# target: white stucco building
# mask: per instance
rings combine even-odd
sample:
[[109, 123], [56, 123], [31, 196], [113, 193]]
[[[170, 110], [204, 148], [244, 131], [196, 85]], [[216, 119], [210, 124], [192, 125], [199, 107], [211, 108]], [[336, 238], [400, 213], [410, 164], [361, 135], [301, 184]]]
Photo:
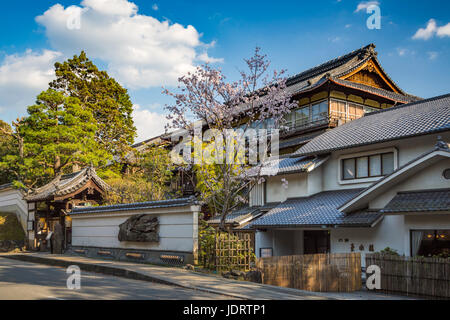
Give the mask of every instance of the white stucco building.
[[319, 253], [359, 252], [366, 253], [391, 248], [406, 256], [415, 255], [427, 256], [448, 253], [450, 249], [450, 152], [448, 144], [450, 140], [450, 94], [375, 112], [328, 131], [316, 137], [292, 154], [278, 160], [279, 172], [276, 176], [267, 177], [265, 183], [255, 187], [250, 194], [250, 206], [256, 208], [270, 208], [266, 213], [259, 215], [245, 229], [255, 229], [256, 256]]

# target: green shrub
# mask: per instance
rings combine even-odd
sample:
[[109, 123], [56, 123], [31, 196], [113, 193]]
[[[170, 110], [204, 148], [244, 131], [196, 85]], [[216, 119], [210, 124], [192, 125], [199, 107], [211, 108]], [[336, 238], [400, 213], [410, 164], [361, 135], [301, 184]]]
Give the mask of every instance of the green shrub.
[[24, 240], [25, 235], [21, 225], [17, 218], [15, 214], [11, 213], [0, 213], [0, 241], [7, 240]]
[[399, 256], [399, 255], [398, 251], [389, 247], [386, 247], [386, 248], [380, 251], [379, 253], [387, 255], [390, 255]]

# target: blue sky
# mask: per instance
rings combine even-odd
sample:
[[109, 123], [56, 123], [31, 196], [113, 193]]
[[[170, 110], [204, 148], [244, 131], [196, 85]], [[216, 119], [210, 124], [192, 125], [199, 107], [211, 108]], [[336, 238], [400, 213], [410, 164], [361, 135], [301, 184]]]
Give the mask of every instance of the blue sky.
[[425, 1], [377, 0], [382, 16], [380, 30], [369, 30], [365, 24], [369, 14], [363, 9], [364, 1], [343, 0], [299, 1], [198, 1], [86, 0], [66, 1], [2, 1], [0, 25], [0, 119], [10, 121], [25, 113], [26, 106], [32, 104], [37, 93], [45, 89], [52, 76], [52, 64], [85, 50], [99, 67], [106, 70], [128, 88], [136, 110], [134, 114], [139, 135], [138, 141], [160, 133], [164, 124], [163, 105], [171, 100], [161, 94], [161, 86], [174, 86], [178, 74], [191, 70], [194, 66], [208, 61], [221, 68], [230, 79], [235, 79], [243, 67], [242, 59], [249, 56], [257, 44], [268, 54], [275, 69], [286, 69], [292, 75], [372, 42], [376, 44], [382, 65], [395, 81], [407, 92], [424, 97], [428, 97], [449, 93], [450, 49], [450, 1]]

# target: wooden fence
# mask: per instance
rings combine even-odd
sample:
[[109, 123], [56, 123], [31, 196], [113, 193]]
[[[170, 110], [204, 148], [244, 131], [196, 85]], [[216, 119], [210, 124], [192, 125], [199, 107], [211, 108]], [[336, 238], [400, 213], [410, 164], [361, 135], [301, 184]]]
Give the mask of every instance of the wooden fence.
[[215, 267], [217, 271], [228, 271], [234, 269], [243, 271], [250, 270], [252, 264], [255, 258], [252, 245], [252, 236], [250, 233], [242, 232], [229, 232], [231, 233], [222, 232], [215, 235]]
[[235, 270], [245, 271], [250, 270], [254, 263], [255, 257], [253, 247], [254, 240], [252, 233], [240, 232], [213, 232], [203, 233], [199, 239], [199, 263], [204, 267], [211, 270], [215, 270], [219, 272]]
[[358, 290], [362, 288], [361, 267], [361, 258], [360, 253], [341, 253], [336, 254], [323, 254], [305, 255], [283, 256], [257, 259], [256, 265], [262, 272], [262, 279], [264, 284], [267, 284], [304, 290], [320, 292], [350, 292]]
[[381, 270], [381, 290], [394, 293], [403, 293], [409, 295], [413, 295], [436, 298], [450, 298], [450, 259], [436, 258], [409, 257], [389, 255], [375, 253], [366, 255], [366, 266], [375, 265], [379, 266]]

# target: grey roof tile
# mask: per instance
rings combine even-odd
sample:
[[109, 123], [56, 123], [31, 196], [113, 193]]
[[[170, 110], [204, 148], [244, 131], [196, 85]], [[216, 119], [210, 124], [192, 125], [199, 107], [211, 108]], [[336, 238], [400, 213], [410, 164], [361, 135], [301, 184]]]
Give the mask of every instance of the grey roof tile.
[[280, 158], [276, 160], [268, 161], [264, 163], [261, 170], [259, 166], [249, 169], [248, 176], [269, 176], [305, 172], [318, 165], [328, 157], [326, 156], [315, 156], [311, 157], [288, 157]]
[[296, 137], [288, 139], [282, 140], [279, 143], [279, 148], [282, 149], [296, 146], [302, 144], [304, 144], [310, 141], [321, 133], [317, 134], [310, 135], [297, 137]]
[[81, 207], [75, 207], [69, 215], [84, 214], [110, 212], [123, 211], [138, 210], [160, 208], [178, 207], [190, 205], [194, 205], [198, 204], [197, 200], [193, 197], [187, 197], [185, 198], [173, 199], [157, 201], [140, 202], [136, 203], [126, 204], [111, 205], [105, 206]]
[[4, 184], [0, 185], [0, 190], [7, 189], [7, 188], [11, 188], [13, 185], [13, 183], [6, 183], [8, 184]]
[[315, 138], [295, 152], [294, 155], [302, 156], [327, 153], [331, 151], [366, 145], [410, 137], [450, 130], [450, 94], [441, 96], [367, 114], [363, 117], [347, 123], [343, 125], [330, 130]]
[[347, 80], [343, 80], [332, 76], [331, 80], [341, 85], [357, 89], [378, 95], [378, 96], [387, 97], [393, 100], [405, 103], [409, 103], [422, 100], [422, 98], [411, 95], [406, 94], [402, 94], [386, 90], [359, 83], [352, 82]]
[[[252, 207], [246, 206], [237, 209], [231, 213], [227, 215], [225, 219], [225, 223], [238, 223], [243, 220], [254, 215], [252, 214], [259, 210], [255, 207]], [[221, 216], [216, 216], [207, 221], [209, 222], [207, 223], [214, 224], [219, 224], [221, 221]]]
[[311, 227], [340, 225], [341, 226], [369, 226], [382, 216], [379, 212], [363, 211], [346, 215], [337, 209], [341, 205], [359, 193], [362, 189], [346, 189], [348, 190], [328, 191], [319, 193], [309, 197], [289, 199], [274, 208], [260, 218], [251, 223], [251, 228], [266, 227], [290, 227], [294, 226], [301, 227]]
[[438, 190], [415, 191], [409, 192], [398, 192], [397, 195], [379, 212], [386, 213], [413, 212], [423, 212], [446, 211], [450, 211], [450, 189], [442, 189]]
[[35, 190], [24, 198], [28, 201], [38, 201], [49, 200], [56, 196], [63, 196], [71, 193], [79, 189], [85, 185], [88, 181], [92, 179], [101, 189], [105, 190], [109, 189], [109, 185], [104, 182], [96, 173], [94, 168], [89, 166], [78, 172], [60, 176], [58, 176], [49, 183]]
[[[239, 224], [244, 220], [248, 218], [256, 218], [269, 211], [273, 208], [280, 204], [278, 203], [267, 203], [262, 206], [253, 206], [251, 207], [247, 206], [237, 209], [228, 215], [227, 216], [225, 222], [232, 224]], [[218, 216], [213, 218], [209, 220], [208, 219], [208, 223], [213, 224], [219, 224], [222, 217]], [[248, 224], [246, 223], [244, 227], [238, 227], [243, 230]], [[253, 220], [251, 219], [248, 221], [250, 222]]]

